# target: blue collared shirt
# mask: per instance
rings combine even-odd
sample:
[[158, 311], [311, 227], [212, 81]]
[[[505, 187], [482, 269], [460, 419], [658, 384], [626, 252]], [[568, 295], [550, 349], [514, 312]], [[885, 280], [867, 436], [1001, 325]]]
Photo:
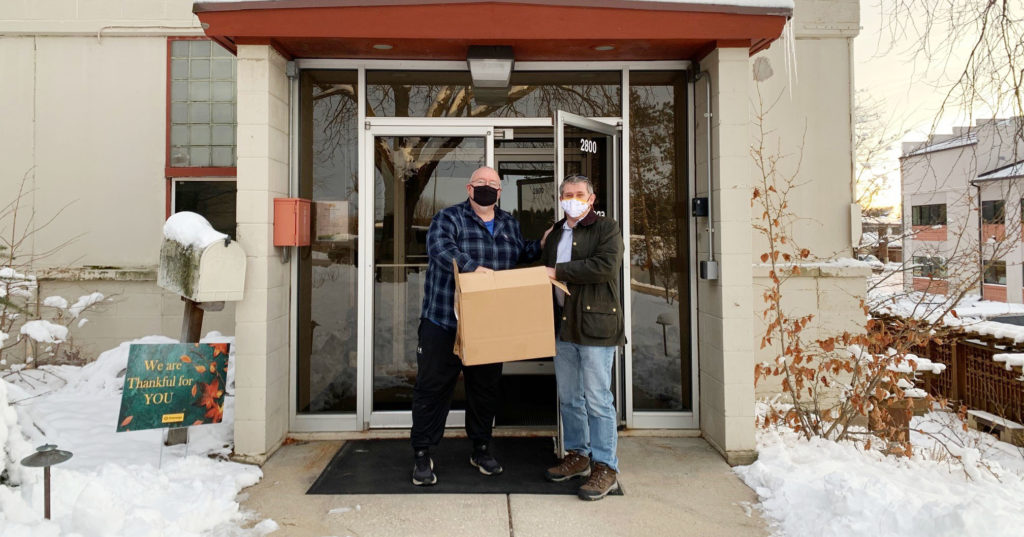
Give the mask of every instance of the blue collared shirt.
[[461, 272], [473, 272], [479, 265], [495, 270], [510, 269], [521, 263], [526, 263], [536, 260], [540, 254], [540, 241], [526, 241], [522, 238], [519, 222], [508, 213], [496, 207], [493, 234], [488, 231], [486, 224], [475, 214], [468, 200], [442, 210], [435, 215], [427, 232], [427, 253], [429, 258], [425, 284], [421, 317], [447, 329], [455, 330], [458, 324], [454, 314], [454, 282], [452, 260], [456, 261]]
[[[572, 247], [573, 227], [569, 225], [568, 220], [563, 223], [563, 231], [556, 249], [556, 263], [563, 263], [571, 261]], [[565, 293], [556, 287], [555, 292], [556, 298], [559, 306], [564, 306]]]

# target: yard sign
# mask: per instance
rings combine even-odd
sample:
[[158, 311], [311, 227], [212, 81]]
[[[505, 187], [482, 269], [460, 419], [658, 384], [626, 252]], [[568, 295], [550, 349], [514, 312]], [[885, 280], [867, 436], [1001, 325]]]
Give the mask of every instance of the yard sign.
[[228, 343], [210, 344], [187, 343], [183, 344], [132, 344], [130, 348], [118, 424], [117, 432], [157, 428], [180, 427], [216, 423], [222, 421], [228, 354]]

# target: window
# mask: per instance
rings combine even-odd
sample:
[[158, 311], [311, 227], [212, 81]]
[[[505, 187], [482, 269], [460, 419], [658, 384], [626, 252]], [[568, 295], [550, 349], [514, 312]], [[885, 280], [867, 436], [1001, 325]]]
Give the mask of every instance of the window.
[[236, 238], [236, 77], [237, 71], [236, 60], [232, 53], [217, 43], [204, 38], [168, 38], [168, 114], [166, 168], [168, 214], [184, 211], [196, 212], [206, 218], [216, 230]]
[[[204, 39], [170, 39], [169, 44], [170, 53], [169, 124], [167, 167], [172, 170], [179, 168], [231, 168], [230, 173], [206, 173], [206, 175], [233, 175], [236, 162], [236, 60], [232, 54], [215, 42]], [[180, 175], [172, 171], [168, 176]]]
[[982, 220], [984, 224], [1004, 224], [1005, 220], [1005, 212], [1004, 207], [1006, 203], [1002, 200], [982, 201]]
[[913, 276], [918, 277], [940, 279], [946, 277], [946, 265], [944, 260], [940, 257], [913, 256]]
[[984, 284], [991, 284], [1006, 285], [1006, 270], [1005, 261], [998, 261], [986, 260], [984, 264], [985, 269], [984, 274]]
[[236, 182], [230, 179], [212, 180], [199, 179], [195, 180], [175, 180], [173, 192], [173, 212], [190, 211], [204, 216], [217, 231], [224, 233], [234, 239], [236, 238]]
[[946, 204], [933, 204], [931, 205], [920, 205], [912, 207], [912, 226], [919, 226], [946, 225]]

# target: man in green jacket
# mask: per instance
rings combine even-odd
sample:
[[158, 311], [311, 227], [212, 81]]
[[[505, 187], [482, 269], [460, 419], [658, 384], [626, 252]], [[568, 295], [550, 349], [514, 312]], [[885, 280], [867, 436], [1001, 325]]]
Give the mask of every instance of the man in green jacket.
[[592, 210], [596, 198], [591, 180], [576, 174], [565, 179], [560, 186], [560, 200], [567, 218], [555, 224], [542, 252], [542, 259], [551, 277], [567, 284], [569, 296], [556, 289], [556, 355], [554, 359], [557, 387], [563, 424], [564, 443], [567, 454], [560, 464], [546, 471], [548, 481], [562, 481], [578, 476], [590, 476], [577, 493], [582, 500], [597, 500], [618, 489], [617, 418], [611, 386], [612, 367], [616, 348], [624, 343], [624, 325], [619, 293], [623, 244], [618, 224], [612, 219], [599, 216]]

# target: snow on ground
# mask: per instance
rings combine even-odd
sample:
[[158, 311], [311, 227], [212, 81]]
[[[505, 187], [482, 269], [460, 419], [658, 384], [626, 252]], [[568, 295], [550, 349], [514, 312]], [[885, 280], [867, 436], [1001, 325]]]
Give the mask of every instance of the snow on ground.
[[869, 278], [867, 302], [874, 312], [894, 315], [899, 317], [924, 319], [933, 322], [941, 322], [948, 326], [959, 327], [967, 331], [983, 335], [1012, 339], [1019, 343], [1024, 343], [1024, 327], [998, 321], [998, 317], [1006, 315], [1024, 315], [1024, 304], [1009, 303], [983, 300], [976, 294], [965, 295], [941, 320], [937, 318], [950, 307], [950, 298], [943, 295], [929, 294], [917, 291], [907, 292], [903, 286], [903, 271], [908, 269], [899, 264], [889, 263], [880, 274], [873, 275]]
[[[258, 467], [226, 461], [232, 445], [234, 354], [229, 359], [228, 387], [222, 423], [189, 428], [189, 446], [162, 447], [163, 430], [115, 433], [124, 378], [119, 375], [126, 366], [130, 343], [175, 343], [172, 339], [153, 335], [110, 349], [84, 367], [46, 366], [9, 375], [0, 384], [0, 444], [5, 448], [0, 469], [6, 468], [13, 483], [0, 483], [0, 534], [6, 537], [109, 536], [169, 537], [214, 536], [260, 537], [278, 528], [272, 520], [265, 520], [250, 529], [256, 515], [240, 511], [236, 496], [242, 488], [258, 483], [263, 474]], [[70, 460], [52, 468], [52, 521], [44, 520], [42, 469], [21, 467], [17, 461], [32, 453], [35, 447], [49, 442], [74, 454]], [[231, 342], [212, 331], [203, 342]]]
[[1024, 495], [1024, 455], [1020, 449], [973, 430], [965, 432], [955, 416], [941, 411], [915, 418], [911, 426], [930, 434], [910, 433], [915, 449], [913, 457], [885, 456], [875, 449], [867, 450], [851, 442], [839, 443], [817, 438], [809, 441], [788, 429], [757, 431], [759, 458], [753, 465], [735, 468], [736, 473], [759, 494], [762, 511], [775, 536], [862, 537], [896, 536], [903, 537], [1020, 537], [1024, 519], [1020, 503]]

